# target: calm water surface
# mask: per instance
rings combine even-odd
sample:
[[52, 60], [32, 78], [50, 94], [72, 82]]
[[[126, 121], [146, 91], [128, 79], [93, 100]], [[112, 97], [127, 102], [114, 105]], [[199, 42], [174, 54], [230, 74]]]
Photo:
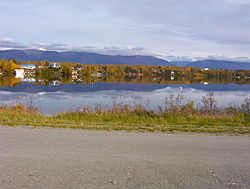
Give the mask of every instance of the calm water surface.
[[[93, 107], [98, 104], [110, 106], [114, 103], [132, 104], [137, 103], [144, 104], [149, 109], [156, 109], [160, 106], [164, 105], [165, 97], [171, 93], [178, 94], [183, 94], [187, 100], [191, 100], [198, 104], [203, 96], [211, 92], [213, 92], [219, 106], [226, 106], [230, 104], [240, 105], [246, 97], [250, 95], [250, 85], [244, 84], [241, 85], [232, 83], [228, 84], [193, 84], [189, 85], [175, 84], [145, 84], [123, 83], [105, 83], [83, 84], [63, 84], [54, 86], [48, 85], [39, 85], [27, 83], [20, 83], [13, 88], [7, 87], [0, 88], [0, 105], [12, 105], [17, 103], [21, 103], [38, 106], [44, 114], [55, 114], [60, 112], [74, 110], [78, 107], [86, 106]], [[182, 92], [180, 89], [182, 86]]]

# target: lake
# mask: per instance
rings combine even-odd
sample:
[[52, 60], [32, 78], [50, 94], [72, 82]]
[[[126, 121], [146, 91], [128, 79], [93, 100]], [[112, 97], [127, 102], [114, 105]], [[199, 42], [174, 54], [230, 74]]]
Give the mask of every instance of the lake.
[[84, 83], [79, 84], [73, 83], [60, 84], [58, 81], [51, 82], [51, 85], [37, 84], [32, 80], [28, 81], [18, 83], [12, 87], [4, 87], [0, 88], [0, 105], [8, 105], [8, 106], [21, 103], [38, 107], [44, 115], [50, 115], [66, 111], [76, 110], [76, 109], [84, 106], [88, 106], [92, 108], [96, 105], [110, 106], [115, 103], [132, 104], [136, 103], [144, 105], [148, 109], [156, 109], [160, 106], [164, 106], [165, 99], [170, 93], [177, 94], [184, 94], [186, 103], [189, 100], [194, 101], [196, 105], [200, 103], [201, 98], [207, 94], [213, 93], [219, 106], [227, 106], [231, 104], [238, 105], [242, 104], [244, 100], [250, 93], [250, 84], [245, 84], [229, 83], [225, 84], [221, 83], [217, 84], [209, 83], [184, 84], [180, 83], [176, 84], [166, 84], [148, 83], [146, 84], [125, 82], [127, 83], [109, 83], [109, 81], [84, 84]]

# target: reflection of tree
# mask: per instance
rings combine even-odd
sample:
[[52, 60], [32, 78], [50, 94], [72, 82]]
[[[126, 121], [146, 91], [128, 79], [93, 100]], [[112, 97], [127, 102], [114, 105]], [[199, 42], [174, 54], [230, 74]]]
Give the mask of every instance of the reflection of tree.
[[19, 83], [21, 80], [14, 77], [14, 75], [5, 75], [7, 76], [0, 77], [0, 86], [3, 87], [15, 87], [17, 83]]

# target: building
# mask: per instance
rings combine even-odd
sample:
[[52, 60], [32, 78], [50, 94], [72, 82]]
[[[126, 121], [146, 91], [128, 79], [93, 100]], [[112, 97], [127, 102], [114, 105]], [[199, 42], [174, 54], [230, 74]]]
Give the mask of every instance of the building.
[[36, 65], [32, 64], [29, 64], [25, 65], [20, 65], [22, 69], [28, 70], [32, 70], [36, 69]]
[[41, 65], [40, 65], [36, 68], [41, 69], [45, 68], [45, 66]]
[[25, 75], [24, 69], [15, 69], [15, 78], [18, 78], [23, 79], [24, 77], [24, 73]]
[[82, 71], [84, 68], [81, 66], [77, 66], [73, 68], [76, 69], [78, 69], [76, 70]]
[[53, 62], [55, 63], [50, 63], [49, 66], [49, 68], [60, 68], [61, 67], [60, 64]]

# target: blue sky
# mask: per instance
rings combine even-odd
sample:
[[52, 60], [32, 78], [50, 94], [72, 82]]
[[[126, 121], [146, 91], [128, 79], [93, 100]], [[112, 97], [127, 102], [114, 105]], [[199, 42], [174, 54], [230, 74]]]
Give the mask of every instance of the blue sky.
[[241, 60], [249, 60], [250, 56], [250, 0], [136, 0], [29, 0], [0, 0], [0, 49], [13, 48], [31, 48], [53, 50], [74, 50], [96, 52], [106, 54], [119, 54], [134, 55], [132, 54], [153, 55], [168, 59], [181, 59], [214, 57], [220, 59], [229, 59], [233, 58]]

